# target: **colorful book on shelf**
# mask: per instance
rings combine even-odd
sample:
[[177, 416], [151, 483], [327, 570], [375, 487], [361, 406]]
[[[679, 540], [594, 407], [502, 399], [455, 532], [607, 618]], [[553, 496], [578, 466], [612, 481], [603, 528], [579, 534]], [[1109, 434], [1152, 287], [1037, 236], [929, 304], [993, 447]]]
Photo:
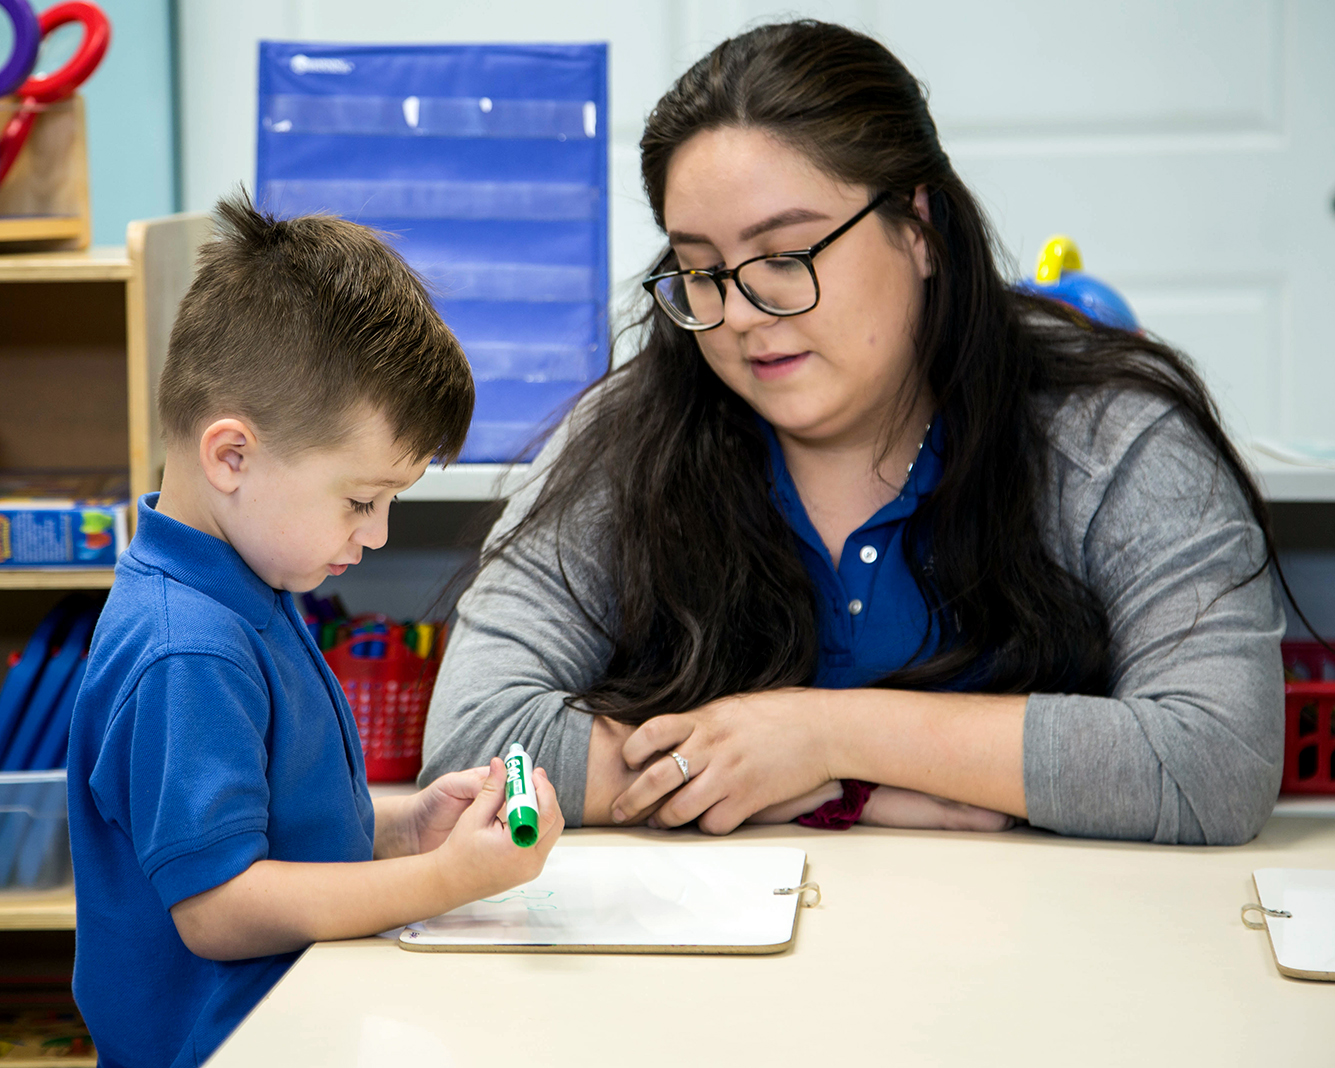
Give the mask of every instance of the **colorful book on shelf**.
[[77, 471], [0, 471], [0, 569], [112, 567], [128, 542], [129, 483], [124, 471], [81, 470]]

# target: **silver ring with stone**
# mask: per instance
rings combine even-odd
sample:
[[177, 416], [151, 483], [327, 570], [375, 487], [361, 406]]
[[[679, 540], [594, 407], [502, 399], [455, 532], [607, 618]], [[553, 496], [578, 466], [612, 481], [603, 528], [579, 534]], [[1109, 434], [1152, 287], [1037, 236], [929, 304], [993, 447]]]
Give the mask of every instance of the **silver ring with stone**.
[[690, 775], [688, 761], [686, 758], [676, 751], [672, 751], [670, 755], [676, 762], [683, 776], [683, 786], [690, 781]]

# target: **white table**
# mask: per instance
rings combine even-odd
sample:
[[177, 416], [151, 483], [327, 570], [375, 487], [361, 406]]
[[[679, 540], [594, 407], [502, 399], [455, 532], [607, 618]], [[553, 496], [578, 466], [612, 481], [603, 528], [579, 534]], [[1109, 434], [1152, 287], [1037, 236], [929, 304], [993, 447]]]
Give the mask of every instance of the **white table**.
[[1241, 848], [1193, 848], [1072, 840], [1026, 829], [996, 835], [889, 831], [809, 832], [793, 827], [747, 829], [722, 841], [684, 832], [574, 831], [564, 839], [583, 846], [658, 841], [795, 844], [809, 851], [808, 877], [821, 883], [824, 904], [800, 911], [795, 948], [773, 957], [410, 954], [381, 938], [314, 945], [210, 1062], [211, 1066], [317, 1065], [326, 1066], [448, 1065], [458, 1068], [627, 1065], [670, 1068], [892, 1064], [995, 1066], [1314, 1065], [1335, 1063], [1335, 985], [1285, 979], [1277, 973], [1265, 933], [1244, 928], [1238, 910], [1254, 896], [1249, 873], [1259, 867], [1335, 867], [1335, 821], [1274, 817], [1255, 842]]

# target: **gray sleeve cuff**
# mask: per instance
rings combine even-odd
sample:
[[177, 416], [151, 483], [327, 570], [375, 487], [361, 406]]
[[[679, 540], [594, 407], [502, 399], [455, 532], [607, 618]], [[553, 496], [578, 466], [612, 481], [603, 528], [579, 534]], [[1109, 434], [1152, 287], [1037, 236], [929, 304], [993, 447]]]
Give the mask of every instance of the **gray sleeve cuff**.
[[[1036, 694], [1028, 698], [1024, 728], [1024, 783], [1029, 823], [1067, 835], [1188, 844], [1228, 845], [1245, 843], [1257, 834], [1273, 810], [1281, 771], [1277, 755], [1249, 742], [1209, 701], [1192, 702], [1179, 697], [1156, 699], [1144, 697], [1113, 698]], [[1257, 714], [1273, 718], [1262, 706], [1272, 703], [1257, 695]]]
[[1154, 838], [1160, 802], [1158, 763], [1128, 706], [1114, 699], [1067, 695], [1032, 694], [1027, 701], [1024, 726], [1024, 783], [1028, 820], [1034, 825], [1068, 835], [1148, 840]]

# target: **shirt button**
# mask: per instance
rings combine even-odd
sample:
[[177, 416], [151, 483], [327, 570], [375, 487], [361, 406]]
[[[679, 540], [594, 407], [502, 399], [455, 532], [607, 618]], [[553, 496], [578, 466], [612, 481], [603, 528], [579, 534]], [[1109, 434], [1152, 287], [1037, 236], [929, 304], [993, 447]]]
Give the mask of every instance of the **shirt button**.
[[854, 599], [848, 603], [848, 610], [851, 615], [857, 615], [861, 613], [863, 609], [863, 601], [856, 599]]
[[865, 545], [860, 551], [859, 555], [862, 562], [869, 564], [874, 563], [878, 556], [876, 548], [870, 545]]

